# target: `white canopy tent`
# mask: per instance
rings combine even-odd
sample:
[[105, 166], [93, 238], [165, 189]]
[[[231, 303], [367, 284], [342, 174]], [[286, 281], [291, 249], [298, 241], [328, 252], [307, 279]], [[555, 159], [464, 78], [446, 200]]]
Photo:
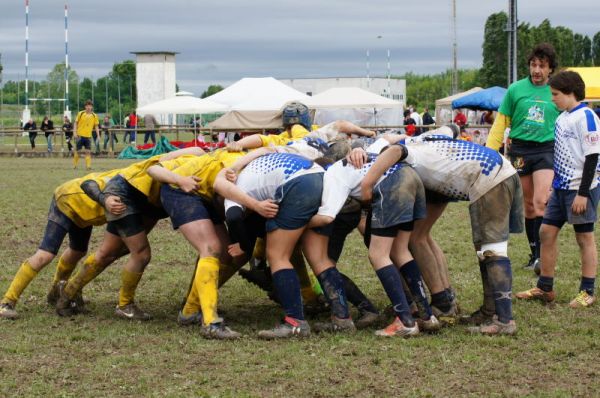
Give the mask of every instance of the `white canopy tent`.
[[173, 97], [159, 101], [137, 108], [136, 112], [141, 115], [152, 114], [194, 114], [198, 115], [206, 113], [225, 112], [229, 110], [229, 106], [206, 99], [201, 99], [185, 93], [182, 96], [179, 92], [175, 97]]
[[471, 89], [464, 92], [458, 93], [435, 101], [435, 108], [436, 124], [439, 125], [448, 123], [452, 122], [453, 118], [452, 105], [452, 101], [479, 91], [484, 89], [480, 87], [475, 87]]
[[356, 87], [339, 87], [327, 90], [306, 100], [305, 103], [310, 109], [316, 109], [315, 118], [314, 120], [315, 124], [323, 125], [339, 119], [347, 120], [358, 125], [398, 125], [402, 124], [402, 103], [373, 93]]

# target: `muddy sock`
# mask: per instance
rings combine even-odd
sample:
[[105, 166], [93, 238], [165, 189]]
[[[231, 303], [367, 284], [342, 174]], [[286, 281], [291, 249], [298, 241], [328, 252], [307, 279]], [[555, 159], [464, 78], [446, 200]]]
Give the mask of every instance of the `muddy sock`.
[[545, 292], [551, 292], [553, 289], [553, 282], [554, 278], [553, 277], [539, 276], [538, 280], [537, 285], [538, 288]]
[[591, 278], [585, 277], [582, 276], [580, 286], [580, 291], [586, 291], [589, 295], [593, 296], [594, 292], [595, 278]]
[[394, 264], [391, 264], [376, 271], [376, 273], [381, 282], [388, 297], [392, 303], [394, 311], [399, 319], [400, 319], [405, 326], [410, 327], [414, 326], [414, 320], [411, 314], [402, 285], [401, 275]]
[[286, 315], [289, 317], [300, 320], [304, 320], [303, 308], [300, 290], [300, 284], [297, 273], [294, 269], [282, 269], [272, 274], [273, 278], [274, 287]]
[[334, 266], [320, 273], [317, 277], [325, 295], [330, 304], [332, 313], [335, 317], [345, 319], [350, 317], [346, 295], [344, 289], [344, 282], [338, 270]]
[[364, 294], [360, 289], [349, 277], [342, 273], [340, 274], [344, 282], [344, 288], [348, 301], [352, 304], [361, 312], [367, 312], [378, 313], [378, 310]]

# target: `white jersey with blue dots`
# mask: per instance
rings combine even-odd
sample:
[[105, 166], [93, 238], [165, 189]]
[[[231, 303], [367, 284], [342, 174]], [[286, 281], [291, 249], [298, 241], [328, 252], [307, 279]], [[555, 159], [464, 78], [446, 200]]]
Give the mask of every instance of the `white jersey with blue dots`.
[[[361, 201], [361, 193], [360, 184], [376, 160], [377, 156], [373, 154], [369, 154], [368, 160], [359, 170], [345, 160], [340, 160], [329, 167], [324, 174], [323, 187], [322, 202], [317, 214], [335, 218], [342, 208], [348, 196]], [[376, 186], [388, 176], [408, 164], [404, 163], [396, 163], [385, 172], [375, 185]]]
[[[510, 162], [494, 150], [468, 141], [456, 140], [444, 135], [423, 135], [407, 139], [405, 145], [408, 151], [408, 155], [405, 161], [411, 165], [420, 177], [426, 189], [460, 200], [467, 200], [474, 202], [498, 184], [516, 173]], [[368, 148], [367, 152], [379, 149], [386, 143], [379, 140]]]
[[[316, 173], [324, 173], [324, 169], [320, 166], [307, 158], [291, 153], [272, 153], [261, 156], [249, 163], [242, 171], [237, 178], [236, 185], [243, 191], [251, 197], [260, 201], [268, 199], [274, 199], [277, 188], [299, 176]], [[241, 205], [229, 200], [225, 200], [225, 209]]]
[[[570, 190], [578, 190], [581, 182], [583, 168], [586, 156], [591, 154], [600, 153], [600, 120], [596, 114], [582, 103], [573, 110], [562, 112], [556, 120], [555, 129], [554, 176], [553, 189]], [[598, 184], [598, 169], [597, 176], [592, 182], [590, 189], [595, 188]]]

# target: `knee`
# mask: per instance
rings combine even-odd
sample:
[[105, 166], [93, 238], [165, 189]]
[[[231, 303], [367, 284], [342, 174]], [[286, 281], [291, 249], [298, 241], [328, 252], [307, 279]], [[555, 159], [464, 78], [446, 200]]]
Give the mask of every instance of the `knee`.
[[54, 259], [56, 255], [52, 253], [41, 250], [38, 250], [33, 256], [28, 259], [28, 261], [32, 268], [38, 271], [44, 267], [48, 264]]
[[148, 245], [144, 245], [146, 246], [140, 248], [139, 250], [133, 251], [131, 252], [131, 256], [141, 265], [145, 267], [150, 261], [151, 259], [151, 253], [150, 246]]

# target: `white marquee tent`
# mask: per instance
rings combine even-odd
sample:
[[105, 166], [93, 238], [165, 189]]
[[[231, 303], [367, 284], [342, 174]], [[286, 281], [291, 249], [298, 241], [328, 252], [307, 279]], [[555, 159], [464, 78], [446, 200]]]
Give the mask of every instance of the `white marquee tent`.
[[156, 115], [165, 114], [194, 114], [199, 115], [207, 113], [221, 112], [225, 112], [229, 110], [229, 106], [206, 99], [201, 99], [188, 94], [192, 93], [179, 93], [174, 97], [162, 100], [137, 108], [136, 112], [140, 115], [152, 114]]

